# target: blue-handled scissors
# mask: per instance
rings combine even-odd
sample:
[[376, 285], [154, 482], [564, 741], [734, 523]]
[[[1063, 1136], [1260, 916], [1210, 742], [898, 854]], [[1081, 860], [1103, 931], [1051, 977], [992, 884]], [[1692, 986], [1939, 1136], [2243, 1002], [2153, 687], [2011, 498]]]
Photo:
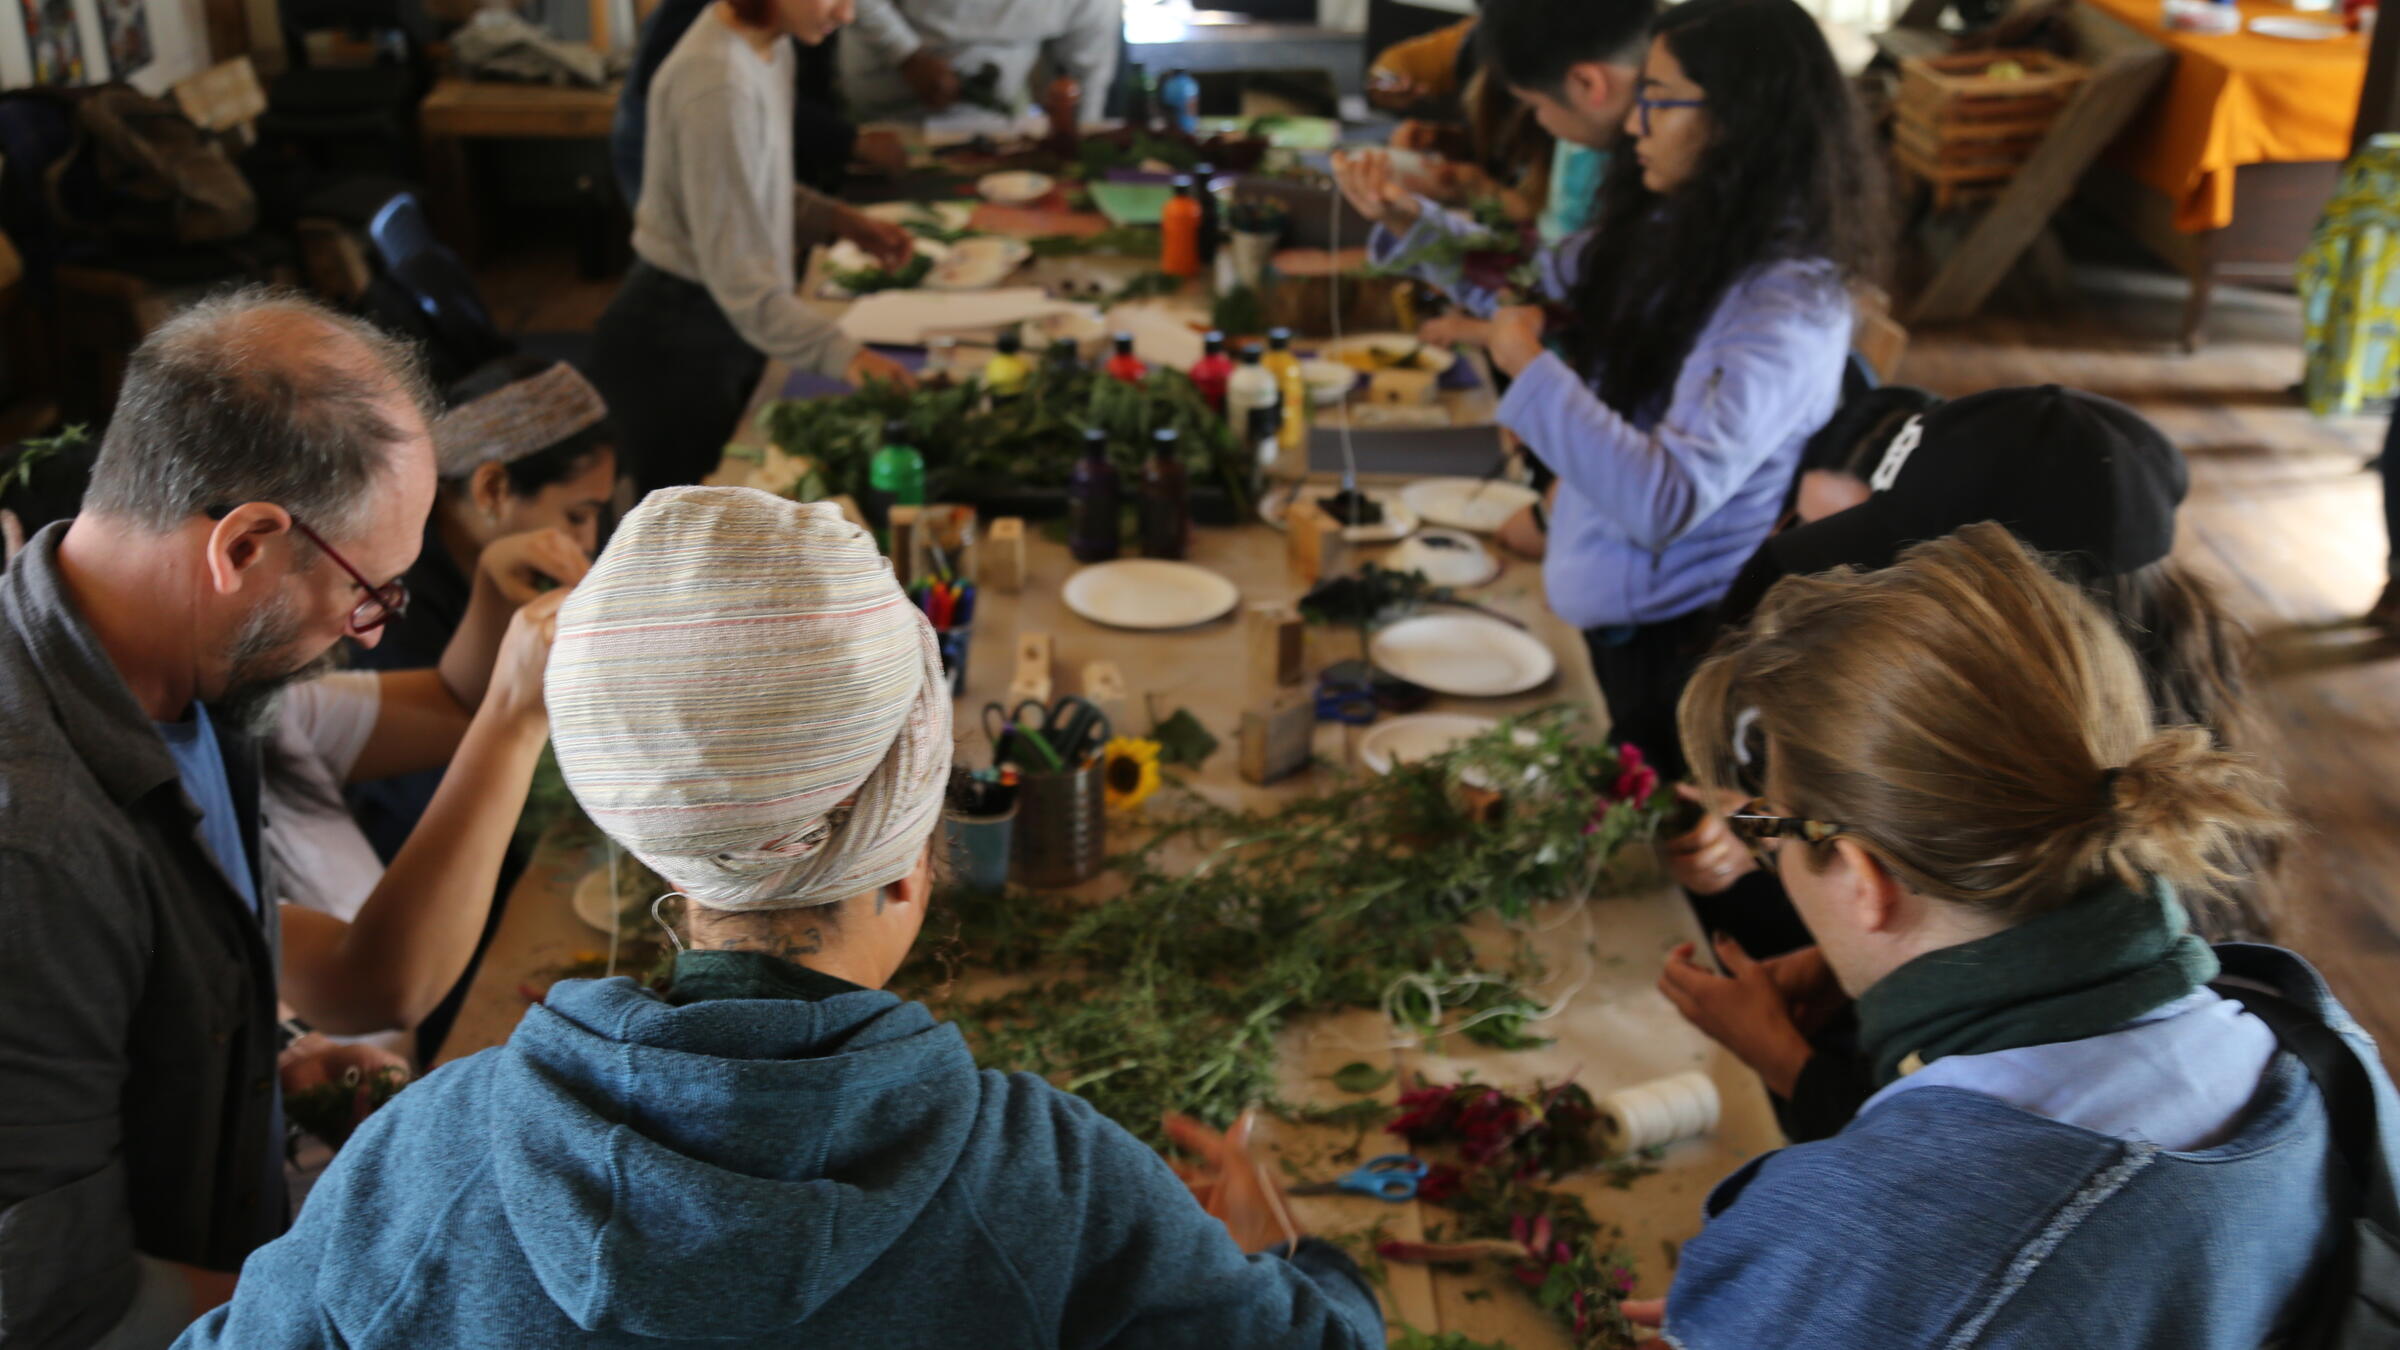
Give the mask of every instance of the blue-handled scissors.
[[1353, 1192], [1395, 1203], [1413, 1199], [1430, 1168], [1422, 1159], [1406, 1154], [1386, 1154], [1374, 1158], [1336, 1180], [1291, 1187], [1286, 1193], [1296, 1195], [1326, 1194]]

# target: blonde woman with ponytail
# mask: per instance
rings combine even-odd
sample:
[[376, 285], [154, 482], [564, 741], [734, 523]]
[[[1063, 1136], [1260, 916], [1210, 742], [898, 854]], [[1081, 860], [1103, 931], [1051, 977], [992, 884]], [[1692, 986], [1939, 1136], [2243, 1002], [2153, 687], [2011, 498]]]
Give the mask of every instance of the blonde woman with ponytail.
[[[2113, 621], [1997, 525], [1980, 525], [1910, 551], [1891, 569], [1786, 579], [1698, 671], [1679, 710], [1695, 773], [1756, 798], [1730, 819], [1786, 886], [1833, 982], [1857, 1002], [1861, 1045], [1878, 1091], [1840, 1135], [1761, 1157], [1716, 1189], [1705, 1231], [1685, 1247], [1663, 1318], [1669, 1343], [1693, 1350], [1727, 1347], [1992, 1346], [2257, 1347], [2289, 1328], [2317, 1291], [2355, 1187], [2332, 1159], [2324, 1099], [2265, 1023], [2210, 983], [2234, 976], [2348, 1032], [2356, 1029], [2302, 960], [2272, 947], [2207, 945], [2188, 930], [2179, 894], [2219, 882], [2219, 861], [2286, 830], [2274, 783], [2197, 727], [2156, 725], [2140, 668]], [[1768, 1000], [1784, 994], [1734, 949], [1726, 955], [1736, 983]], [[1662, 985], [1680, 1005], [1685, 980], [1707, 977], [1681, 950]], [[2388, 1140], [2400, 1112], [2369, 1049]]]

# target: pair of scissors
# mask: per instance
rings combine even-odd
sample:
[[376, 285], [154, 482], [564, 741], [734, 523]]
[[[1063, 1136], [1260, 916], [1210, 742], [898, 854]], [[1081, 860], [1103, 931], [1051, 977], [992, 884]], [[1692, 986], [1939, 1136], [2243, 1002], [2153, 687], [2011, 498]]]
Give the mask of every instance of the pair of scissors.
[[1074, 766], [1106, 744], [1114, 733], [1109, 718], [1095, 705], [1081, 697], [1069, 695], [1058, 698], [1047, 716], [1046, 733], [1053, 748], [1067, 765]]
[[1376, 1157], [1336, 1180], [1290, 1187], [1286, 1193], [1294, 1195], [1330, 1194], [1352, 1192], [1395, 1203], [1413, 1199], [1430, 1168], [1422, 1159], [1408, 1154], [1387, 1154]]
[[[1013, 711], [995, 701], [986, 703], [982, 711], [983, 728], [992, 741], [995, 766], [1015, 760], [1035, 767], [1054, 770], [1064, 767], [1046, 737], [1049, 714], [1038, 701], [1028, 699], [1020, 702]], [[1013, 750], [1020, 738], [1033, 753], [1028, 757], [1020, 759]]]

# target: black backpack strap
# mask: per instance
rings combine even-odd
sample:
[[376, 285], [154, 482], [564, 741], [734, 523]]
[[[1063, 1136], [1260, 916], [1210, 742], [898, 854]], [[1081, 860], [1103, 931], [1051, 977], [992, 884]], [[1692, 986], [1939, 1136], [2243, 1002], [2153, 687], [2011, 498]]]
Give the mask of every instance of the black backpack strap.
[[2383, 1350], [2400, 1347], [2400, 1205], [2396, 1205], [2390, 1158], [2383, 1149], [2373, 1077], [2355, 1048], [2314, 1013], [2280, 995], [2244, 985], [2216, 985], [2217, 993], [2236, 1000], [2268, 1026], [2284, 1049], [2302, 1061], [2326, 1102], [2333, 1148], [2360, 1189], [2357, 1212], [2342, 1222], [2343, 1242], [2324, 1288], [2296, 1334], [2284, 1343], [2295, 1350]]

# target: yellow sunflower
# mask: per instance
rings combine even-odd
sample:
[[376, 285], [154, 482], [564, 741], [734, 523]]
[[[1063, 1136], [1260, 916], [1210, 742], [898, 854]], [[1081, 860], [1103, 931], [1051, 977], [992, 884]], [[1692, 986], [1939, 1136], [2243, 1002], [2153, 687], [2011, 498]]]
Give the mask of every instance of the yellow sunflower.
[[1158, 765], [1159, 743], [1148, 739], [1119, 737], [1108, 742], [1104, 751], [1103, 781], [1107, 807], [1113, 811], [1126, 811], [1137, 807], [1160, 787], [1160, 775]]

